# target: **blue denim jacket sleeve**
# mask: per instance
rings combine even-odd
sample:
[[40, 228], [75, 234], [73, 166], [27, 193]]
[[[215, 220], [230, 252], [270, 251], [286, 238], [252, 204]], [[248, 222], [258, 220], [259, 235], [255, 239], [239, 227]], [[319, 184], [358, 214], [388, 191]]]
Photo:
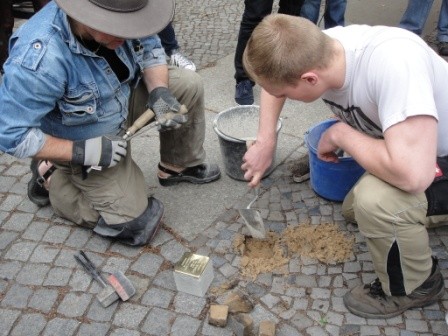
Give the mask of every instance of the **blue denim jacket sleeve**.
[[0, 85], [0, 150], [20, 158], [33, 156], [41, 150], [45, 142], [45, 134], [69, 140], [82, 140], [108, 134], [118, 134], [126, 125], [131, 88], [139, 74], [145, 68], [166, 64], [165, 54], [157, 35], [138, 40], [129, 40], [117, 50], [117, 54], [129, 71], [129, 78], [120, 82], [105, 59], [96, 55], [82, 46], [72, 34], [67, 18], [54, 2], [51, 2], [14, 33], [10, 43], [10, 55], [4, 66], [5, 74]]

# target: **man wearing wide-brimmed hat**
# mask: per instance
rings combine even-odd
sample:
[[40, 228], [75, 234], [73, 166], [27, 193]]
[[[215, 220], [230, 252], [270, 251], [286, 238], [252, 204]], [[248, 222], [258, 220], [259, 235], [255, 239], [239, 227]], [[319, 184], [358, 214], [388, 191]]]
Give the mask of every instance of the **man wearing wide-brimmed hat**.
[[172, 20], [175, 3], [171, 0], [56, 0], [47, 5], [17, 30], [11, 39], [9, 57], [4, 66], [5, 73], [0, 88], [0, 150], [19, 158], [32, 157], [32, 178], [28, 186], [28, 195], [33, 202], [42, 207], [50, 202], [55, 213], [80, 225], [91, 227], [100, 235], [113, 238], [130, 245], [143, 245], [150, 241], [158, 229], [163, 212], [163, 204], [152, 196], [148, 198], [143, 173], [130, 156], [130, 145], [122, 137], [128, 127], [149, 107], [154, 111], [160, 134], [160, 158], [158, 178], [161, 184], [167, 186], [181, 182], [206, 183], [218, 179], [221, 173], [216, 165], [204, 163], [205, 157], [203, 146], [205, 130], [203, 84], [200, 77], [193, 71], [167, 67], [164, 51], [156, 34]]

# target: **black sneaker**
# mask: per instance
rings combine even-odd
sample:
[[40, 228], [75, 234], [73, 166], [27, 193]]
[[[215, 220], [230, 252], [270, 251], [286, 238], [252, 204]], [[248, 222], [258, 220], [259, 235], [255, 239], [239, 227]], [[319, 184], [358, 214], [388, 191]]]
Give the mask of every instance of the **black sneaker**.
[[410, 294], [406, 296], [387, 296], [382, 289], [379, 278], [370, 284], [358, 286], [354, 288], [343, 296], [343, 300], [345, 305], [350, 312], [361, 317], [368, 318], [387, 319], [399, 315], [410, 308], [423, 307], [432, 304], [442, 298], [445, 292], [444, 284], [444, 280], [437, 263], [437, 259], [433, 258], [433, 262], [432, 273], [424, 283]]
[[249, 80], [244, 80], [236, 84], [235, 99], [236, 103], [240, 105], [252, 105], [254, 102], [253, 87], [253, 83]]
[[438, 52], [440, 56], [448, 56], [448, 42], [440, 42], [438, 46]]
[[28, 196], [31, 201], [35, 204], [41, 207], [45, 206], [49, 204], [49, 193], [47, 189], [43, 185], [43, 178], [38, 171], [38, 167], [41, 161], [32, 160], [30, 167], [32, 174], [31, 180], [28, 183]]
[[179, 173], [165, 167], [158, 165], [159, 170], [170, 175], [169, 177], [163, 178], [159, 177], [159, 183], [163, 186], [169, 186], [177, 184], [180, 182], [189, 182], [195, 184], [199, 184], [208, 183], [219, 179], [221, 173], [219, 167], [215, 164], [208, 164], [204, 163], [196, 166], [187, 168]]

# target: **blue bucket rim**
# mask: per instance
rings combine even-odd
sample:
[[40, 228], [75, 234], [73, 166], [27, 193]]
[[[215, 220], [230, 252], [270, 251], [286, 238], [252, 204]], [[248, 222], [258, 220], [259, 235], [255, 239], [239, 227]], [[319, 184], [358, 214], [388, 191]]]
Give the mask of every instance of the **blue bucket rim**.
[[[326, 124], [330, 124], [329, 128], [332, 124], [334, 124], [341, 121], [335, 118], [331, 118], [318, 123], [313, 126], [308, 130], [305, 132], [304, 136], [304, 140], [306, 147], [310, 149], [313, 153], [317, 155], [317, 148], [309, 144], [308, 137], [309, 134], [318, 127], [319, 127]], [[339, 160], [341, 162], [352, 161], [356, 161], [351, 157], [340, 157]], [[332, 162], [322, 161], [328, 164], [336, 164], [338, 163]]]

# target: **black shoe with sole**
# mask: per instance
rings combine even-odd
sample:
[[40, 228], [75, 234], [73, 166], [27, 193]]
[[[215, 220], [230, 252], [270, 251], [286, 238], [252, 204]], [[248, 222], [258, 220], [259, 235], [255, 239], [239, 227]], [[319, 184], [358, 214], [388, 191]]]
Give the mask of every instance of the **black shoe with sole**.
[[38, 167], [41, 161], [32, 160], [30, 167], [32, 174], [31, 180], [28, 183], [28, 196], [31, 201], [35, 204], [41, 207], [45, 206], [49, 204], [49, 193], [47, 189], [43, 185], [43, 181], [44, 177], [40, 176], [38, 169]]
[[438, 52], [440, 56], [448, 56], [448, 42], [440, 42], [438, 46]]
[[180, 172], [176, 172], [163, 166], [159, 164], [158, 166], [159, 170], [165, 173], [170, 174], [170, 176], [165, 178], [159, 177], [159, 183], [163, 186], [169, 186], [177, 184], [180, 182], [189, 182], [195, 184], [199, 184], [208, 183], [218, 179], [221, 173], [219, 167], [215, 164], [210, 164], [205, 163], [192, 167], [187, 168]]
[[424, 283], [414, 290], [411, 294], [403, 296], [387, 296], [384, 292], [378, 278], [370, 284], [357, 286], [345, 294], [343, 298], [344, 304], [351, 313], [365, 318], [382, 319], [387, 319], [399, 315], [410, 308], [423, 307], [434, 303], [439, 300], [444, 296], [445, 292], [444, 280], [438, 265], [437, 259], [433, 258], [433, 264], [431, 274]]

